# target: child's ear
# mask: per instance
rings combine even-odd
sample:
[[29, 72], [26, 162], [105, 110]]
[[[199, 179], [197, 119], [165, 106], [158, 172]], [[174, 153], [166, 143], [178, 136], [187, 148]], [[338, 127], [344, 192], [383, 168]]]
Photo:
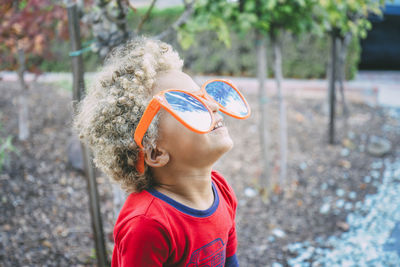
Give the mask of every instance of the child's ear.
[[146, 150], [145, 155], [145, 161], [148, 166], [157, 168], [158, 167], [162, 167], [166, 165], [169, 161], [169, 154], [165, 149], [157, 147], [154, 148], [150, 150]]

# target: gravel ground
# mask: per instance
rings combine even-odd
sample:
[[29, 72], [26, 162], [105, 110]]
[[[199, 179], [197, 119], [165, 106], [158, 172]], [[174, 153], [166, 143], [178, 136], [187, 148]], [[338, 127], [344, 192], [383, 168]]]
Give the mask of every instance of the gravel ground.
[[[355, 203], [356, 209], [354, 212], [348, 214], [346, 221], [349, 226], [349, 231], [344, 233], [339, 236], [332, 236], [327, 239], [323, 238], [317, 238], [313, 240], [313, 245], [308, 242], [288, 244], [288, 248], [291, 253], [297, 254], [297, 257], [288, 260], [289, 266], [346, 266], [350, 267], [365, 266], [400, 266], [400, 248], [399, 244], [400, 240], [399, 229], [397, 229], [400, 225], [400, 193], [400, 161], [392, 162], [388, 160], [373, 162], [377, 169], [384, 164], [385, 170], [381, 175], [375, 175], [375, 170], [370, 172], [370, 176], [377, 184], [377, 194], [367, 195], [362, 203], [361, 201]], [[345, 205], [353, 204], [350, 202], [346, 202], [342, 198], [336, 201], [336, 207], [339, 200], [345, 202]], [[371, 178], [365, 179], [371, 182]]]
[[[380, 245], [394, 246], [389, 231], [394, 227], [393, 222], [398, 221], [393, 209], [386, 217], [381, 217], [379, 201], [390, 202], [394, 205], [399, 202], [398, 197], [393, 195], [398, 185], [394, 175], [389, 179], [388, 173], [398, 173], [400, 130], [398, 115], [387, 109], [356, 103], [350, 103], [350, 115], [346, 120], [339, 112], [337, 124], [337, 145], [326, 145], [326, 118], [323, 99], [311, 99], [287, 98], [289, 161], [287, 180], [267, 195], [261, 188], [261, 164], [257, 122], [258, 116], [257, 96], [250, 94], [248, 98], [254, 113], [248, 120], [238, 122], [232, 119], [225, 119], [236, 146], [216, 164], [215, 168], [224, 174], [235, 190], [239, 201], [237, 225], [239, 243], [238, 254], [241, 266], [309, 266], [314, 263], [318, 266], [330, 266], [327, 260], [347, 249], [344, 244], [350, 244], [362, 233], [360, 229], [377, 231], [369, 238], [379, 237], [379, 246], [374, 246], [379, 259], [394, 257], [393, 250], [382, 251]], [[94, 255], [85, 178], [69, 166], [67, 158], [67, 146], [71, 133], [70, 127], [71, 115], [70, 93], [62, 90], [58, 86], [32, 83], [29, 93], [30, 117], [32, 136], [28, 142], [12, 141], [19, 152], [10, 154], [10, 159], [0, 174], [0, 266], [96, 266]], [[16, 100], [18, 83], [0, 82], [1, 137], [17, 136], [17, 119]], [[110, 257], [113, 245], [111, 236], [114, 219], [112, 188], [108, 179], [100, 174], [98, 179], [105, 234], [107, 238], [107, 247]], [[271, 171], [270, 183], [275, 185], [279, 174], [277, 102], [272, 98], [269, 107]], [[390, 152], [382, 158], [373, 157], [366, 152], [366, 148], [374, 135], [391, 141], [392, 146]], [[353, 253], [358, 254], [371, 247], [353, 246]], [[311, 256], [305, 258], [304, 251], [310, 251]], [[372, 225], [381, 226], [381, 231]]]

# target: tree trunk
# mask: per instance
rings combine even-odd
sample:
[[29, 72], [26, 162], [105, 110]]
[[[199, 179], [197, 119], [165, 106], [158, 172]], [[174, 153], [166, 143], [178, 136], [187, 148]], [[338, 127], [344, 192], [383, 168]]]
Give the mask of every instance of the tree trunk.
[[266, 110], [267, 106], [267, 95], [265, 89], [265, 81], [267, 73], [266, 41], [265, 36], [258, 32], [256, 36], [257, 62], [257, 74], [259, 86], [258, 90], [259, 98], [260, 117], [259, 126], [260, 139], [261, 151], [262, 175], [261, 186], [264, 189], [268, 189], [270, 186], [270, 172], [269, 141], [268, 122], [268, 118]]
[[18, 137], [20, 141], [26, 141], [29, 137], [29, 115], [28, 117], [29, 112], [28, 101], [27, 96], [25, 92], [21, 92], [21, 93], [18, 98], [18, 110], [19, 108], [18, 115], [18, 122], [19, 130]]
[[24, 79], [24, 73], [26, 69], [25, 55], [24, 50], [23, 48], [19, 47], [18, 50], [17, 54], [19, 67], [18, 72], [18, 76], [21, 88], [24, 90], [28, 89]]
[[18, 137], [20, 141], [24, 141], [28, 139], [30, 134], [29, 127], [29, 111], [27, 95], [27, 90], [28, 88], [25, 82], [24, 77], [24, 73], [26, 68], [25, 65], [25, 56], [23, 48], [18, 47], [18, 61], [19, 65], [18, 74], [21, 90], [20, 94], [18, 98], [18, 124], [19, 130]]
[[348, 45], [351, 40], [351, 34], [345, 34], [347, 35], [343, 38], [339, 38], [338, 56], [339, 58], [337, 74], [338, 72], [338, 80], [341, 97], [341, 99], [343, 111], [344, 116], [347, 117], [349, 114], [349, 112], [345, 97], [344, 88], [344, 82], [346, 78], [345, 76], [346, 72], [345, 67], [345, 62], [347, 54]]
[[329, 144], [334, 144], [335, 140], [335, 106], [336, 98], [335, 93], [336, 67], [337, 56], [336, 41], [336, 35], [333, 31], [333, 33], [331, 33], [331, 56], [330, 65], [331, 63], [330, 69], [331, 73], [329, 76], [329, 123], [328, 138]]
[[275, 77], [277, 88], [278, 97], [279, 105], [279, 110], [280, 116], [279, 114], [280, 146], [280, 174], [279, 185], [282, 186], [286, 179], [287, 171], [287, 125], [286, 106], [282, 92], [282, 83], [283, 79], [282, 68], [282, 57], [281, 44], [279, 41], [278, 36], [274, 36], [271, 38], [272, 42], [274, 51], [274, 57], [275, 61], [274, 63]]

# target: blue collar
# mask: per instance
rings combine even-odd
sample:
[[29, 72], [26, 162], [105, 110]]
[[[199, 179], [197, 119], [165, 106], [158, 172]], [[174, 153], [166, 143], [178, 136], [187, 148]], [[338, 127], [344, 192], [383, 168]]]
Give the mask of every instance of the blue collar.
[[184, 213], [191, 216], [198, 217], [207, 217], [213, 214], [216, 210], [219, 204], [219, 198], [218, 193], [215, 187], [214, 182], [212, 182], [212, 188], [214, 196], [214, 201], [210, 208], [203, 210], [194, 209], [184, 205], [176, 201], [162, 193], [158, 191], [153, 188], [146, 190], [155, 197], [156, 197], [166, 202], [175, 208]]

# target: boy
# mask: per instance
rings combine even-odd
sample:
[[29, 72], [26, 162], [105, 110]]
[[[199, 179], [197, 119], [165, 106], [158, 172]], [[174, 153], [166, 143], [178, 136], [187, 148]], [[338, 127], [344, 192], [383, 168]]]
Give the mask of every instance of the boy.
[[79, 107], [75, 120], [75, 126], [81, 137], [87, 140], [93, 151], [95, 164], [116, 181], [130, 194], [121, 210], [114, 228], [114, 238], [115, 244], [112, 259], [112, 266], [238, 266], [236, 255], [237, 240], [234, 221], [237, 202], [233, 191], [221, 175], [211, 169], [213, 164], [234, 145], [218, 111], [242, 119], [250, 116], [250, 110], [243, 97], [232, 84], [219, 80], [211, 82], [201, 89], [189, 76], [181, 71], [183, 63], [176, 52], [168, 45], [159, 41], [140, 38], [114, 50], [105, 62], [105, 66]]

